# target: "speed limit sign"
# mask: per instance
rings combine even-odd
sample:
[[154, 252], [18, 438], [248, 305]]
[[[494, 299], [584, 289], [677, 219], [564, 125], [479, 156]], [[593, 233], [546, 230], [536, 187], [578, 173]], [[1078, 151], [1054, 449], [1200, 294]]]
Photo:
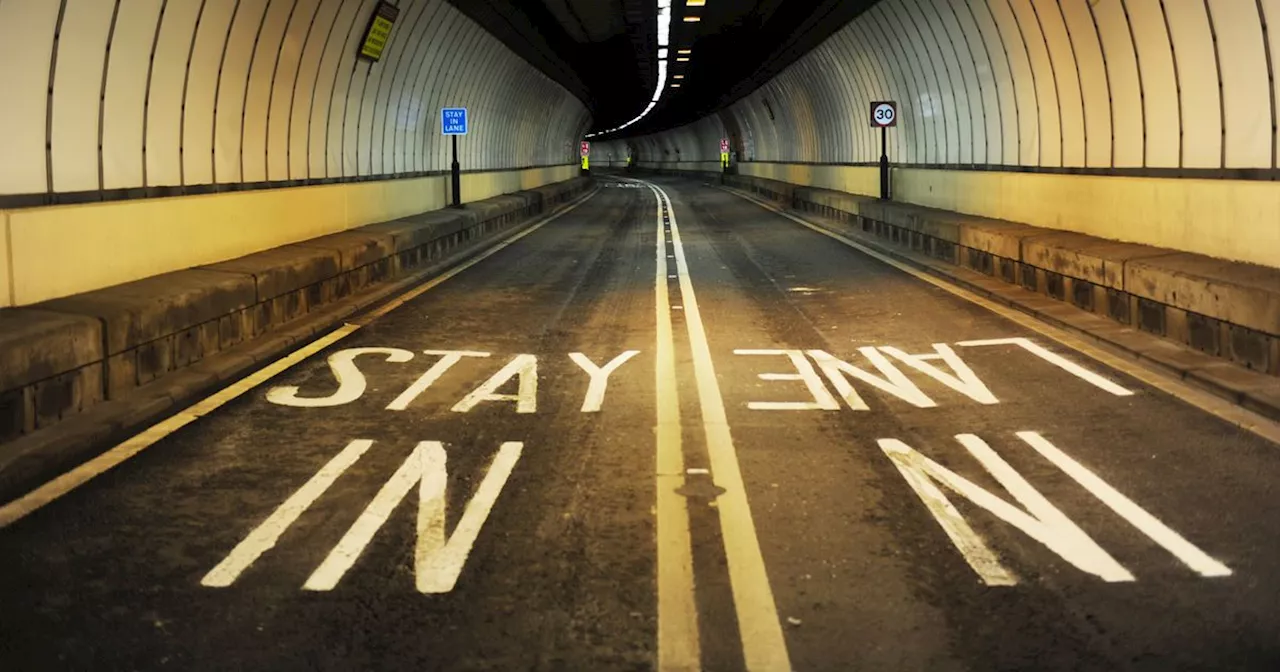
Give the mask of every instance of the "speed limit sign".
[[896, 126], [898, 116], [896, 108], [896, 103], [891, 101], [880, 101], [871, 103], [871, 116], [870, 121], [872, 127], [891, 127]]

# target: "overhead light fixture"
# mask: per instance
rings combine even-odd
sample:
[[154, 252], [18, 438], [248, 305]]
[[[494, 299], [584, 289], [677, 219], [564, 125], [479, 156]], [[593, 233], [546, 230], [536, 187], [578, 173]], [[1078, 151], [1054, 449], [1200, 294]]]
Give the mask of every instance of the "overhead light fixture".
[[684, 79], [686, 75], [680, 74], [673, 76], [673, 79], [680, 80]]
[[684, 16], [683, 19], [684, 22], [699, 22], [701, 17], [697, 16]]
[[[655, 108], [661, 97], [665, 87], [668, 73], [668, 61], [671, 13], [672, 0], [657, 0], [658, 10], [658, 21], [657, 30], [658, 44], [660, 48], [658, 62], [658, 82], [651, 101], [641, 113], [630, 121], [616, 127], [601, 132], [586, 134], [587, 138], [613, 133], [624, 129], [636, 123], [646, 116]], [[688, 62], [689, 58], [681, 58], [677, 60]], [[679, 53], [692, 53], [686, 49]], [[679, 84], [671, 85], [678, 88]], [[699, 20], [695, 16], [694, 21]]]
[[678, 62], [689, 62], [691, 58], [685, 57], [679, 57], [675, 60]]
[[686, 6], [694, 7], [695, 6], [705, 6], [707, 0], [686, 0]]
[[686, 55], [691, 54], [692, 50], [690, 49], [679, 49], [678, 51], [677, 49], [677, 54], [682, 55]]
[[681, 84], [677, 83], [671, 85], [671, 88], [681, 88]]
[[658, 77], [658, 84], [652, 99], [655, 104], [659, 100], [666, 83], [668, 68], [668, 62], [661, 58], [658, 62], [658, 68], [659, 72]]
[[659, 47], [666, 47], [669, 43], [671, 9], [670, 4], [670, 0], [659, 0], [658, 6], [659, 10], [658, 15], [658, 43]]

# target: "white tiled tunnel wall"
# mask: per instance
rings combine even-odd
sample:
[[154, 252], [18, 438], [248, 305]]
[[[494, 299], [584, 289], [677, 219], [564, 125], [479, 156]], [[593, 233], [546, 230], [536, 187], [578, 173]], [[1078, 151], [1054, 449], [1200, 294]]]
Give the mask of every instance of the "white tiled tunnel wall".
[[357, 59], [358, 43], [377, 2], [371, 0], [0, 0], [0, 129], [0, 195], [84, 192], [132, 188], [386, 176], [448, 170], [451, 158], [437, 120], [441, 106], [470, 107], [472, 133], [459, 144], [464, 170], [489, 170], [573, 163], [576, 143], [590, 121], [585, 106], [443, 0], [403, 0], [386, 52], [377, 64]]
[[890, 154], [896, 163], [957, 166], [976, 165], [1100, 168], [1274, 169], [1280, 141], [1274, 127], [1274, 101], [1280, 90], [1268, 71], [1280, 58], [1279, 0], [884, 0], [772, 80], [729, 108], [744, 134], [753, 136], [755, 160], [784, 162], [863, 163], [879, 159], [879, 135], [866, 123], [871, 100], [896, 99], [900, 108], [899, 126], [889, 134]]
[[[880, 134], [867, 123], [872, 100], [898, 101], [899, 125], [888, 132], [888, 153], [895, 166], [950, 170], [895, 172], [896, 199], [1280, 267], [1280, 184], [1277, 179], [1276, 101], [1280, 83], [1272, 74], [1280, 61], [1280, 0], [882, 0], [786, 70], [721, 113], [737, 124], [742, 158], [762, 162], [843, 165], [846, 172], [864, 171], [880, 157]], [[676, 146], [684, 157], [718, 152], [719, 135], [705, 131], [720, 119], [713, 116], [689, 127], [629, 140], [639, 163], [674, 161]], [[742, 169], [785, 179], [786, 169], [746, 165]], [[876, 184], [865, 176], [832, 176], [839, 184]], [[1076, 169], [1093, 175], [1041, 175], [1016, 172], [1024, 169], [1063, 174]]]

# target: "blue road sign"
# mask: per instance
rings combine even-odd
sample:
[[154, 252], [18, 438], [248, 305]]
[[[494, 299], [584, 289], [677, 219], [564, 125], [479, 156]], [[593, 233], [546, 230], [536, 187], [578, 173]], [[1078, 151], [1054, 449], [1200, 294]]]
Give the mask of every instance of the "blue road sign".
[[441, 113], [442, 117], [442, 129], [444, 135], [467, 135], [468, 131], [468, 120], [466, 108], [442, 108]]

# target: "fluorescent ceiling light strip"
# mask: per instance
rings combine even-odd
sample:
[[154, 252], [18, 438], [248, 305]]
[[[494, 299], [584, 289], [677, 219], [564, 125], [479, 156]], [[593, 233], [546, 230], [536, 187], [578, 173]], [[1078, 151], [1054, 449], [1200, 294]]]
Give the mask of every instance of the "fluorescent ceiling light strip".
[[[589, 138], [622, 130], [636, 123], [649, 114], [655, 107], [665, 89], [668, 69], [668, 63], [667, 59], [670, 34], [671, 8], [671, 0], [658, 0], [658, 42], [659, 46], [658, 81], [651, 101], [639, 115], [631, 120], [615, 128], [585, 136]], [[688, 49], [681, 52], [688, 53]], [[689, 59], [679, 59], [685, 61]]]
[[659, 12], [657, 16], [658, 20], [658, 43], [659, 47], [666, 47], [669, 43], [671, 11], [668, 3], [664, 8], [660, 2]]

